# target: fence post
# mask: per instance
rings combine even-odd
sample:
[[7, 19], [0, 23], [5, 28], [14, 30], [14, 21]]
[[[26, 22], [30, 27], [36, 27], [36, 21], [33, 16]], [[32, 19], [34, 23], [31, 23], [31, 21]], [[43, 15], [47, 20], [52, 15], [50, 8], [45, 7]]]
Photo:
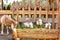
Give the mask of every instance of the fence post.
[[15, 40], [19, 40], [17, 38], [17, 31], [15, 27], [13, 30], [13, 37]]

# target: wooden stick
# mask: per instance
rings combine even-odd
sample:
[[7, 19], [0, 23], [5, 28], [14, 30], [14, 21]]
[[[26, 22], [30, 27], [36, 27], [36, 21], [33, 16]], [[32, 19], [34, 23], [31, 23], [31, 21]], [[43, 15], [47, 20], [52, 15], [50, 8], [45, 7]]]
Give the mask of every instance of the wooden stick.
[[13, 30], [13, 36], [15, 40], [19, 40], [17, 39], [18, 37], [17, 36], [17, 32], [15, 27]]

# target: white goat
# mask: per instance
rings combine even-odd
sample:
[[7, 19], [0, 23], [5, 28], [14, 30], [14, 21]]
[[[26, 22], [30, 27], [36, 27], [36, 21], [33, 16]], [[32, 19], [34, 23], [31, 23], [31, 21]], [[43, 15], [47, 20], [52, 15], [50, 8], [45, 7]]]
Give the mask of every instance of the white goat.
[[43, 23], [42, 24], [42, 19], [38, 19], [36, 22], [37, 25], [42, 25]]
[[31, 22], [26, 22], [25, 21], [24, 26], [30, 28], [28, 27], [33, 28], [33, 23]]
[[38, 28], [42, 27], [43, 24], [42, 19], [38, 19], [36, 22], [36, 23], [38, 27]]
[[45, 24], [45, 28], [47, 28], [51, 29], [51, 22], [50, 24], [49, 22]]

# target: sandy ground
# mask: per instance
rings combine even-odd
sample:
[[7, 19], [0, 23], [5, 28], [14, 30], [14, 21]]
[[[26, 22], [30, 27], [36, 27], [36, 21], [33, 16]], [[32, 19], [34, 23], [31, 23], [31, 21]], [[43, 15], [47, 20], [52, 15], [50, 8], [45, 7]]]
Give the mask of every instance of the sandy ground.
[[[12, 34], [11, 29], [9, 30], [10, 34], [8, 36], [6, 33], [6, 29], [4, 29], [4, 34], [2, 36], [0, 33], [0, 40], [12, 40]], [[1, 34], [1, 30], [0, 28], [0, 32]]]
[[7, 35], [6, 34], [2, 35], [0, 33], [0, 40], [12, 40], [12, 35], [11, 34]]

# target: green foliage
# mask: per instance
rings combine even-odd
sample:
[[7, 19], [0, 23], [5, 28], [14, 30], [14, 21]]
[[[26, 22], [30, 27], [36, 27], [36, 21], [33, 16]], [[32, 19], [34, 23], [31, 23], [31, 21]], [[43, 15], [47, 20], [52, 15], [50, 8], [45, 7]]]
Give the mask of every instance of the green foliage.
[[25, 0], [25, 3], [28, 4], [28, 1], [30, 0]]
[[36, 28], [38, 27], [35, 25], [33, 25], [33, 29]]
[[34, 1], [36, 0], [31, 0], [32, 3], [36, 2]]
[[8, 4], [7, 6], [7, 10], [10, 10], [11, 4]]
[[19, 4], [22, 5], [22, 1], [20, 1]]
[[[24, 29], [25, 28], [24, 24], [19, 24], [17, 27], [17, 29]], [[33, 25], [33, 29], [37, 27], [36, 25]]]
[[42, 0], [42, 2], [45, 6], [46, 3], [46, 0]]
[[[17, 27], [17, 29], [25, 29], [25, 28], [24, 24], [19, 24]], [[33, 29], [36, 28], [43, 28], [43, 24], [38, 26], [34, 25], [33, 24]]]
[[10, 10], [11, 4], [11, 3], [7, 4], [4, 4], [4, 9], [6, 10]]
[[43, 28], [44, 27], [43, 24], [41, 25], [36, 26], [39, 28]]
[[19, 24], [17, 27], [17, 29], [24, 29], [26, 27], [22, 24]]

